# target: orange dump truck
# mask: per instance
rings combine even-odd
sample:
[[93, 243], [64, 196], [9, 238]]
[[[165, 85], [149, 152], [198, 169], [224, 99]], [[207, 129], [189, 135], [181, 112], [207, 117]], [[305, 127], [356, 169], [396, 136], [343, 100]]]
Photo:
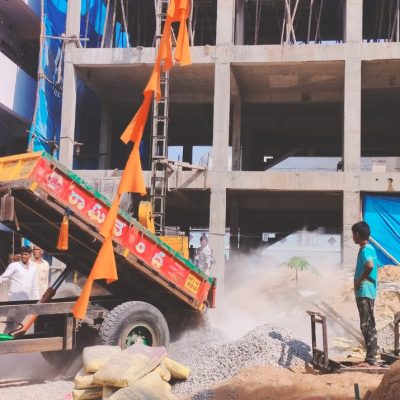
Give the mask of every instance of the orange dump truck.
[[[206, 275], [187, 259], [145, 228], [128, 214], [121, 210], [115, 226], [113, 241], [119, 279], [110, 285], [96, 280], [111, 294], [92, 297], [85, 320], [79, 322], [72, 317], [71, 310], [80, 288], [69, 283], [61, 285], [70, 271], [74, 270], [87, 277], [104, 238], [98, 233], [110, 207], [110, 201], [46, 153], [39, 152], [0, 158], [0, 219], [2, 223], [42, 248], [65, 264], [67, 268], [52, 286], [64, 296], [45, 303], [38, 303], [34, 301], [0, 303], [0, 318], [10, 321], [19, 319], [28, 314], [38, 315], [34, 332], [0, 343], [0, 353], [36, 351], [41, 351], [48, 360], [56, 362], [68, 350], [76, 349], [89, 342], [127, 346], [139, 341], [151, 345], [168, 345], [170, 338], [170, 328], [176, 328], [202, 314], [206, 309], [214, 304], [215, 280]], [[69, 250], [63, 251], [55, 249], [63, 214], [69, 210]]]

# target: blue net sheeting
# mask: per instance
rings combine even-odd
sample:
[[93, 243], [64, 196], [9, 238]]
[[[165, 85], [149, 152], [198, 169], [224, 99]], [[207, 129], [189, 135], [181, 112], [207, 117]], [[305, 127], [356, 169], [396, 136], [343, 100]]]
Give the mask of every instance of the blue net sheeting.
[[[65, 32], [67, 9], [68, 2], [64, 0], [42, 0], [42, 25], [41, 46], [39, 60], [38, 81], [35, 110], [32, 124], [30, 128], [29, 147], [34, 151], [46, 151], [58, 157], [57, 149], [60, 138], [63, 73], [64, 53], [63, 49], [64, 45], [63, 40], [59, 39]], [[81, 0], [81, 14], [80, 35], [82, 47], [93, 48], [101, 47], [107, 8], [105, 0]], [[120, 22], [116, 22], [114, 27], [113, 40], [113, 47], [128, 47], [127, 33], [123, 30]], [[78, 85], [77, 96], [79, 104], [80, 97], [85, 95], [87, 91], [81, 89], [81, 85]]]
[[400, 262], [400, 196], [392, 195], [369, 194], [365, 194], [363, 198], [363, 219], [370, 225], [371, 231], [371, 241], [375, 248], [381, 265], [396, 265], [396, 260]]

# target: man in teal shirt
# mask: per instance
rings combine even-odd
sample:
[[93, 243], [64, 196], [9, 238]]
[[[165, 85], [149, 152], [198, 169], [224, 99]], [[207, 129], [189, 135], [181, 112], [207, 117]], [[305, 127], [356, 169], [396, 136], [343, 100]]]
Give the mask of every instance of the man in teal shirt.
[[369, 244], [370, 228], [366, 222], [360, 221], [352, 226], [353, 239], [354, 243], [360, 246], [354, 277], [354, 288], [357, 306], [360, 318], [360, 326], [366, 348], [366, 354], [365, 363], [368, 365], [376, 365], [377, 341], [377, 334], [374, 315], [374, 306], [377, 290], [378, 268], [378, 260], [375, 250], [371, 244]]

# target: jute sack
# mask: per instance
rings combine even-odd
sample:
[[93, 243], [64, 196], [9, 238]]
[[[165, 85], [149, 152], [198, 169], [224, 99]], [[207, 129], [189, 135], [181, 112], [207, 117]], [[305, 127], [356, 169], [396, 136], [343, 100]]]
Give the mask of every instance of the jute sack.
[[102, 400], [109, 400], [110, 398], [116, 391], [120, 390], [122, 389], [114, 387], [108, 386], [103, 386]]
[[112, 358], [106, 362], [104, 366], [99, 369], [94, 375], [93, 379], [95, 383], [107, 386], [124, 387], [131, 385], [144, 376], [148, 371], [149, 358], [141, 354], [122, 354], [115, 358]]
[[87, 372], [95, 372], [103, 366], [108, 360], [121, 354], [122, 354], [122, 349], [118, 346], [99, 345], [97, 346], [86, 347], [83, 351], [83, 355], [82, 355], [84, 367]]
[[178, 379], [186, 379], [189, 377], [190, 373], [190, 368], [183, 365], [172, 359], [168, 357], [166, 357], [163, 361], [163, 363], [170, 372], [173, 378]]
[[171, 375], [170, 371], [168, 370], [164, 364], [164, 362], [163, 362], [153, 371], [156, 371], [160, 376], [163, 381], [168, 382], [170, 381], [172, 376]]
[[93, 373], [86, 373], [85, 369], [82, 367], [81, 369], [76, 375], [74, 379], [74, 385], [75, 389], [86, 389], [96, 387], [100, 387], [102, 386], [93, 382]]
[[101, 387], [99, 388], [93, 388], [78, 390], [80, 389], [74, 389], [72, 392], [72, 399], [75, 400], [86, 400], [101, 399], [102, 397], [102, 393], [103, 389]]
[[178, 400], [170, 391], [172, 387], [166, 382], [161, 379], [160, 374], [156, 371], [152, 372], [141, 379], [131, 386], [119, 390], [111, 396], [108, 400]]

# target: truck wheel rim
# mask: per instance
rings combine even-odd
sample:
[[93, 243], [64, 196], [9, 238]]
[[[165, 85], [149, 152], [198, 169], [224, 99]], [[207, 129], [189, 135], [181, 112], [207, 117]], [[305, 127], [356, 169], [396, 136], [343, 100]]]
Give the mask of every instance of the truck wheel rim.
[[135, 344], [143, 344], [147, 346], [152, 346], [155, 335], [154, 330], [148, 324], [144, 323], [139, 323], [131, 327], [130, 327], [125, 340], [125, 348], [129, 347]]

